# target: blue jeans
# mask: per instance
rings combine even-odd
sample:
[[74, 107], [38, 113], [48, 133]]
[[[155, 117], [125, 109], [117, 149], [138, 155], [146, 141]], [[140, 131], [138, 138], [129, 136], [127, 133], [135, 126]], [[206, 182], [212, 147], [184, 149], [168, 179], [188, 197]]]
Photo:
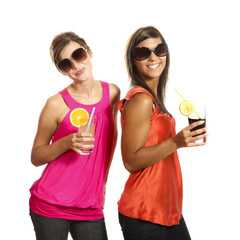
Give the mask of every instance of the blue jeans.
[[30, 209], [30, 215], [33, 223], [36, 236], [36, 240], [67, 240], [69, 232], [74, 240], [108, 240], [107, 235], [105, 223], [104, 218], [97, 220], [81, 221], [69, 220], [53, 218], [49, 218], [33, 213]]
[[119, 220], [123, 233], [124, 239], [127, 240], [182, 240], [191, 240], [187, 227], [183, 218], [180, 220], [180, 224], [178, 225], [170, 226], [166, 226], [138, 219], [134, 219], [123, 215], [119, 212]]

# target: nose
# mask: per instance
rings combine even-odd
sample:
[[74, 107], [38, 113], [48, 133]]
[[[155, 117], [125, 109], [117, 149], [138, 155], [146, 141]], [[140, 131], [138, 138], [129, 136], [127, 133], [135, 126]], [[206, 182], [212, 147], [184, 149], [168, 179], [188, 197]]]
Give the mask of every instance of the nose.
[[152, 61], [153, 61], [157, 58], [160, 58], [152, 51], [149, 57], [149, 60]]
[[71, 60], [71, 67], [72, 69], [76, 69], [77, 68], [77, 64], [79, 63], [75, 62], [77, 61]]

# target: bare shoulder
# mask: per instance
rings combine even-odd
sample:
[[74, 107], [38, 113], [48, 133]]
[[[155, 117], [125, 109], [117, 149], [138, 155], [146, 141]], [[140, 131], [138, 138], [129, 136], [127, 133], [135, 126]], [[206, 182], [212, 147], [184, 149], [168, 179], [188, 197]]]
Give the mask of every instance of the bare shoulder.
[[120, 91], [119, 87], [115, 84], [111, 83], [109, 83], [110, 94], [112, 98], [113, 96], [113, 98], [119, 95], [120, 97]]
[[134, 117], [141, 116], [142, 119], [144, 117], [148, 119], [151, 117], [153, 110], [153, 102], [152, 98], [148, 95], [144, 93], [137, 93], [128, 101], [124, 108], [122, 112], [122, 117], [129, 116], [131, 119], [134, 115]]
[[48, 98], [46, 102], [46, 106], [50, 107], [51, 108], [56, 108], [62, 105], [63, 104], [63, 100], [60, 94], [58, 93]]
[[151, 97], [148, 95], [144, 93], [136, 93], [131, 99], [127, 105], [130, 105], [134, 107], [140, 106], [143, 112], [144, 111], [147, 109], [153, 110], [152, 109], [153, 105], [153, 101]]
[[57, 120], [59, 122], [62, 117], [60, 116], [64, 113], [65, 114], [68, 109], [67, 106], [64, 101], [62, 97], [59, 93], [56, 94], [48, 98], [44, 107], [41, 115], [45, 116], [50, 117]]

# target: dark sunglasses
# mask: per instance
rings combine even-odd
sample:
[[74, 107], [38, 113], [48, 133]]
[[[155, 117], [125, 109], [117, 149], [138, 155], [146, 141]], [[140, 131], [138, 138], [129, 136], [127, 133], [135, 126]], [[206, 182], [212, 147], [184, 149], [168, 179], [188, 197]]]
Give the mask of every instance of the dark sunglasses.
[[72, 68], [72, 60], [79, 63], [83, 61], [87, 58], [87, 53], [85, 49], [83, 48], [77, 48], [72, 54], [70, 59], [66, 58], [61, 60], [57, 65], [59, 70], [62, 72], [66, 73], [70, 71]]
[[167, 55], [168, 53], [168, 49], [167, 44], [163, 43], [161, 43], [152, 49], [150, 49], [146, 47], [138, 47], [134, 49], [134, 56], [136, 60], [141, 61], [145, 60], [149, 58], [151, 54], [151, 52], [154, 52], [156, 56], [161, 57], [163, 57]]

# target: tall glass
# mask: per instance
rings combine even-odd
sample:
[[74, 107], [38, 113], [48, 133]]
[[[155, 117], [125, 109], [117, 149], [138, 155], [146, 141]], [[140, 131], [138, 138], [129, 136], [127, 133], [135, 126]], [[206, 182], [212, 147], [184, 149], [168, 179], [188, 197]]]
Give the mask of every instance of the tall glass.
[[[194, 112], [188, 116], [189, 125], [190, 124], [199, 121], [204, 121], [204, 123], [203, 124], [192, 129], [190, 130], [192, 131], [206, 127], [206, 104], [199, 103], [195, 103], [194, 101]], [[205, 143], [206, 141], [206, 137], [200, 140], [196, 141], [196, 143]], [[199, 136], [197, 135], [196, 135], [194, 136]]]
[[[88, 123], [84, 125], [79, 127], [79, 133], [90, 133], [93, 135], [90, 137], [94, 138], [95, 133], [96, 117], [95, 115], [94, 115], [91, 120], [90, 125], [89, 122]], [[81, 149], [82, 152], [87, 153], [91, 153], [92, 151], [92, 147], [90, 150], [90, 148], [88, 149]], [[92, 141], [86, 141], [85, 140], [84, 145], [92, 145], [95, 143]], [[87, 120], [89, 121], [91, 119]]]

